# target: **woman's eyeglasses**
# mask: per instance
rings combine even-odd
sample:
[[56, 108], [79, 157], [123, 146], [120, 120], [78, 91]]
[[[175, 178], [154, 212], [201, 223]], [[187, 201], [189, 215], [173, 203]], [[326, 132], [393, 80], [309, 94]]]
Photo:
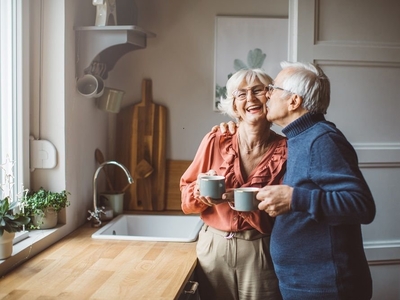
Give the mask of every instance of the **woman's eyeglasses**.
[[248, 89], [244, 89], [236, 90], [232, 93], [233, 96], [239, 100], [243, 101], [247, 99], [248, 92], [250, 91], [252, 96], [253, 95], [257, 97], [264, 96], [265, 96], [267, 88], [263, 85], [259, 85]]

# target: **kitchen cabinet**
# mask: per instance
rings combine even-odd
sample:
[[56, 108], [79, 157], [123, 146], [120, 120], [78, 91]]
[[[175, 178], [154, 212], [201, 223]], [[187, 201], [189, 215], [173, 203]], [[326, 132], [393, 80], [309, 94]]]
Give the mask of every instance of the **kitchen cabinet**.
[[106, 79], [109, 71], [111, 71], [120, 57], [131, 51], [147, 48], [147, 38], [151, 38], [156, 36], [153, 32], [147, 31], [136, 25], [124, 25], [120, 26], [116, 25], [114, 26], [94, 26], [74, 27], [76, 34], [76, 79], [86, 73], [91, 73], [94, 61], [97, 64], [104, 66], [104, 71], [101, 76]]
[[178, 300], [200, 300], [200, 298], [198, 290], [198, 283], [196, 279], [195, 272], [193, 271], [189, 279], [186, 283], [184, 288], [179, 297]]

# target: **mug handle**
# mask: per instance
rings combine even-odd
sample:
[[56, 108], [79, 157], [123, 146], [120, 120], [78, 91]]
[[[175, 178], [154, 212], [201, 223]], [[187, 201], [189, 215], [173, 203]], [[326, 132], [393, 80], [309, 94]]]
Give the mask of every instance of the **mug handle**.
[[234, 207], [234, 203], [230, 201], [228, 201], [228, 203], [231, 208], [232, 209], [236, 211], [238, 210]]

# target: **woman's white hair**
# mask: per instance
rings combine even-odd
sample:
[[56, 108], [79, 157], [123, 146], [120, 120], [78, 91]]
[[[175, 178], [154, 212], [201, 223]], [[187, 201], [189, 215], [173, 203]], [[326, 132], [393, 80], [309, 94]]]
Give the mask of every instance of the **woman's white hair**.
[[233, 94], [244, 81], [248, 84], [250, 84], [254, 82], [258, 79], [261, 83], [265, 85], [266, 87], [273, 82], [272, 78], [264, 71], [260, 69], [241, 69], [232, 75], [227, 82], [226, 86], [227, 90], [227, 99], [222, 99], [218, 107], [221, 113], [227, 115], [233, 119], [237, 121], [238, 117], [235, 111], [235, 106], [234, 102], [235, 98]]

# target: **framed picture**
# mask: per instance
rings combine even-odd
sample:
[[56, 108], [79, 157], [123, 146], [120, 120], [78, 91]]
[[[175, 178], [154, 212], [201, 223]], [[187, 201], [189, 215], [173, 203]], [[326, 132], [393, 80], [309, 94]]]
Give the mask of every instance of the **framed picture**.
[[273, 78], [281, 71], [280, 62], [288, 58], [288, 18], [264, 18], [217, 16], [215, 23], [215, 69], [214, 80], [215, 94], [213, 106], [215, 111], [219, 111], [218, 106], [221, 98], [226, 98], [226, 83], [232, 74], [241, 69], [246, 68], [261, 68]]

